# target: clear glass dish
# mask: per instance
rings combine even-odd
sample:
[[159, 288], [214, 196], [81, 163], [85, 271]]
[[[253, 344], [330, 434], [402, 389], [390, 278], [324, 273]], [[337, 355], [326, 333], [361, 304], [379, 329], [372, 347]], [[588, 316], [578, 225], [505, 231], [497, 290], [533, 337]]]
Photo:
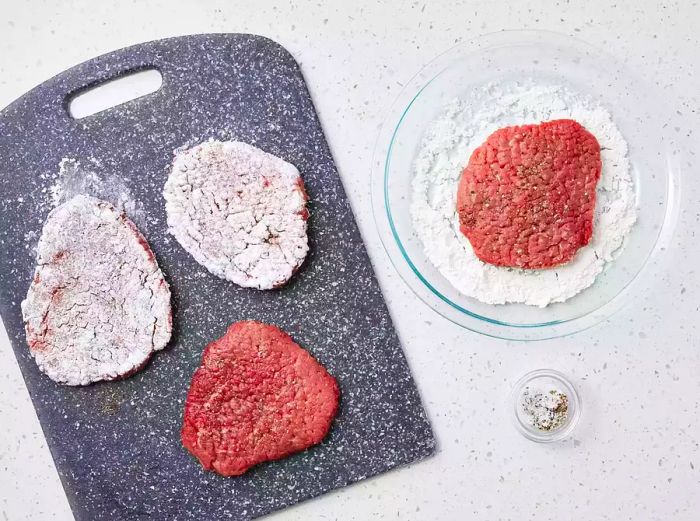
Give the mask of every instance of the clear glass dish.
[[[562, 440], [570, 435], [578, 423], [581, 413], [581, 402], [578, 393], [572, 383], [561, 373], [548, 369], [540, 369], [526, 374], [514, 385], [511, 395], [511, 400], [514, 416], [514, 423], [519, 432], [529, 440], [541, 443], [547, 443]], [[568, 399], [568, 415], [566, 421], [559, 427], [551, 431], [542, 431], [532, 426], [528, 423], [520, 405], [520, 400], [523, 392], [526, 387], [549, 389], [553, 388], [565, 393]]]
[[[375, 219], [381, 240], [393, 264], [403, 279], [420, 298], [441, 315], [468, 329], [494, 337], [519, 340], [538, 340], [570, 334], [587, 328], [609, 317], [631, 298], [642, 273], [654, 277], [649, 261], [669, 242], [678, 212], [680, 158], [671, 151], [671, 137], [663, 124], [665, 111], [662, 100], [654, 87], [634, 74], [608, 54], [576, 39], [554, 33], [538, 31], [503, 31], [458, 45], [432, 61], [410, 81], [392, 107], [378, 138], [373, 161], [372, 200]], [[410, 215], [411, 183], [414, 173], [413, 165], [426, 129], [441, 113], [447, 103], [490, 81], [526, 80], [564, 86], [599, 101], [610, 113], [628, 143], [636, 194], [638, 218], [621, 254], [597, 278], [594, 284], [569, 300], [542, 308], [519, 304], [493, 305], [480, 302], [457, 291], [427, 259], [421, 241], [414, 232]]]

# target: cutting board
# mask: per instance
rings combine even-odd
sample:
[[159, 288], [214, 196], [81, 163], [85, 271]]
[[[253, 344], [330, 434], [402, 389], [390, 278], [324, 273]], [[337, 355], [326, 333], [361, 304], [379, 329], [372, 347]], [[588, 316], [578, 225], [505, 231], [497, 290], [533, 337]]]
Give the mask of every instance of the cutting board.
[[[130, 520], [249, 519], [431, 455], [435, 441], [297, 62], [284, 48], [266, 38], [236, 33], [180, 37], [137, 45], [83, 63], [43, 83], [0, 113], [0, 312], [75, 516], [79, 520]], [[33, 274], [35, 245], [51, 205], [51, 189], [62, 158], [72, 158], [86, 164], [100, 176], [121, 178], [140, 209], [136, 218], [173, 290], [174, 336], [166, 350], [156, 354], [145, 370], [126, 380], [76, 388], [57, 385], [38, 370], [26, 347], [20, 308]], [[308, 350], [337, 378], [342, 394], [340, 410], [329, 436], [321, 445], [281, 461], [260, 465], [241, 477], [227, 479], [206, 471], [182, 448], [179, 437], [185, 393], [206, 344], [222, 335], [232, 321], [255, 319], [279, 325]], [[310, 254], [298, 274], [282, 289], [267, 292], [242, 288], [209, 274], [167, 234], [162, 190], [175, 147], [212, 138], [243, 140], [292, 163], [300, 170], [310, 197]], [[163, 87], [154, 93], [77, 121], [67, 111], [70, 97], [98, 83], [144, 68], [156, 68], [163, 75]]]

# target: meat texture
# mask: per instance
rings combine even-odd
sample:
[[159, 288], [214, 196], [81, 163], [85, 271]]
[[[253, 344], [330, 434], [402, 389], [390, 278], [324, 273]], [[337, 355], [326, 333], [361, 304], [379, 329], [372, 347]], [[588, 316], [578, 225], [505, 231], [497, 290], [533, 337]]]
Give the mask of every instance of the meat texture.
[[169, 230], [185, 250], [213, 274], [242, 286], [260, 289], [272, 289], [285, 284], [303, 262], [308, 251], [306, 195], [300, 174], [293, 165], [246, 143], [209, 141], [178, 153], [164, 189]]
[[457, 197], [457, 209], [462, 233], [466, 236], [480, 260], [494, 265], [531, 269], [549, 268], [569, 262], [580, 248], [588, 244], [592, 235], [597, 183], [601, 173], [600, 147], [595, 137], [576, 121], [564, 119], [537, 124], [502, 128], [494, 132], [472, 154], [460, 180]]
[[170, 290], [147, 242], [132, 222], [109, 203], [87, 196], [79, 195], [59, 206], [50, 213], [44, 225], [37, 252], [37, 266], [26, 298], [21, 304], [29, 349], [40, 369], [56, 382], [71, 385], [85, 385], [102, 380], [110, 380], [130, 375], [144, 366], [154, 351], [163, 349], [170, 339], [172, 328]]
[[206, 347], [201, 365], [194, 374], [185, 405], [184, 422], [181, 434], [183, 445], [200, 461], [204, 468], [226, 476], [240, 475], [252, 467], [263, 462], [282, 458], [317, 444], [327, 435], [338, 408], [339, 390], [336, 381], [309, 353], [294, 342], [285, 332], [274, 326], [252, 321], [243, 321], [231, 325], [225, 335]]

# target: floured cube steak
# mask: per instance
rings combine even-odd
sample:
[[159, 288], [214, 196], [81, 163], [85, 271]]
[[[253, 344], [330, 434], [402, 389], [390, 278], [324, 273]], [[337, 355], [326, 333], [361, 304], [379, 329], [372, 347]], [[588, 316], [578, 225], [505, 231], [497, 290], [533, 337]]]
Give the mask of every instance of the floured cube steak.
[[285, 332], [274, 326], [252, 321], [244, 321], [232, 324], [224, 336], [208, 345], [204, 351], [201, 365], [195, 372], [186, 401], [181, 436], [183, 444], [201, 463], [204, 468], [226, 476], [240, 475], [252, 467], [263, 462], [283, 458], [319, 443], [326, 435], [337, 412], [339, 403], [339, 388], [334, 378], [309, 353], [294, 342]]
[[107, 202], [80, 194], [51, 211], [44, 225], [37, 252], [37, 266], [26, 298], [21, 304], [29, 349], [40, 369], [56, 382], [71, 385], [85, 385], [102, 380], [112, 380], [130, 375], [144, 366], [154, 351], [162, 350], [170, 339], [172, 328], [170, 290], [146, 240], [129, 219]]
[[494, 132], [472, 154], [462, 174], [458, 189], [457, 204], [461, 231], [468, 239], [479, 259], [492, 265], [532, 269], [548, 268], [569, 262], [580, 248], [588, 244], [592, 235], [597, 183], [601, 173], [600, 147], [595, 137], [576, 121], [564, 119], [537, 124], [502, 128]]
[[253, 146], [240, 142], [209, 141], [177, 153], [164, 190], [169, 231], [186, 251], [213, 274], [242, 286], [260, 289], [272, 289], [285, 284], [303, 262], [308, 251], [306, 193], [299, 172], [292, 164]]

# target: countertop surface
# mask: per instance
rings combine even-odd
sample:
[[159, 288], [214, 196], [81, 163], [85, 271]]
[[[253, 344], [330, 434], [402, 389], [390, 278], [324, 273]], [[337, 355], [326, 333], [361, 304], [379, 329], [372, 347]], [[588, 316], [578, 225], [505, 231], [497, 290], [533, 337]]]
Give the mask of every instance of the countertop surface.
[[[700, 6], [695, 2], [652, 3], [591, 1], [577, 5], [567, 2], [450, 2], [438, 7], [427, 2], [284, 2], [177, 1], [145, 2], [14, 2], [0, 1], [0, 106], [5, 106], [31, 88], [64, 69], [110, 50], [147, 40], [201, 32], [249, 32], [268, 36], [285, 46], [299, 60], [439, 442], [439, 451], [433, 458], [307, 502], [269, 517], [280, 520], [325, 519], [468, 519], [491, 520], [522, 519], [697, 520], [700, 509], [700, 343], [697, 330], [700, 250], [694, 233], [700, 219], [700, 181], [695, 177], [700, 83], [698, 73]], [[680, 150], [684, 150], [680, 217], [670, 246], [664, 254], [666, 274], [649, 284], [649, 291], [603, 324], [567, 338], [523, 344], [487, 338], [452, 325], [419, 301], [393, 270], [378, 238], [371, 212], [369, 180], [374, 142], [388, 107], [415, 72], [438, 53], [469, 37], [505, 29], [546, 29], [573, 35], [611, 52], [657, 84], [673, 114], [668, 115]], [[0, 520], [71, 520], [72, 516], [4, 329], [0, 341]], [[512, 426], [506, 401], [512, 384], [527, 371], [542, 367], [553, 368], [568, 374], [579, 388], [584, 408], [580, 424], [569, 440], [549, 446], [528, 442]]]

